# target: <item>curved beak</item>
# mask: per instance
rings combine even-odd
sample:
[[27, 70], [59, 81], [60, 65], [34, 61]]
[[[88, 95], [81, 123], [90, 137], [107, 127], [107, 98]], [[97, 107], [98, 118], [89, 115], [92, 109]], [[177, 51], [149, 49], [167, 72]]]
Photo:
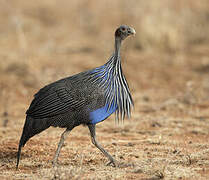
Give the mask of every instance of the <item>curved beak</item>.
[[135, 35], [136, 33], [135, 29], [130, 27], [129, 26], [128, 33], [131, 35]]

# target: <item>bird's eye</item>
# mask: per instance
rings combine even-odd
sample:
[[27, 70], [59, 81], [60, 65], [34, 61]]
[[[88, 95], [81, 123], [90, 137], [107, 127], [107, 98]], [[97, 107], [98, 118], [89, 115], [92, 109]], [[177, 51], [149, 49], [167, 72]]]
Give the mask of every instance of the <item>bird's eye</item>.
[[125, 31], [125, 28], [123, 26], [122, 31]]

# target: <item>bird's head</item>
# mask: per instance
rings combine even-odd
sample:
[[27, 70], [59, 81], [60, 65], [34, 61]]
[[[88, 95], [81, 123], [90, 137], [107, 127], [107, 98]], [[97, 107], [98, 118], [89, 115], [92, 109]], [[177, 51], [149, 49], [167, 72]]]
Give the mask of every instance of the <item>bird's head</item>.
[[120, 27], [116, 29], [115, 34], [115, 38], [123, 40], [127, 37], [131, 35], [135, 35], [136, 33], [136, 31], [132, 28], [126, 25], [121, 25]]

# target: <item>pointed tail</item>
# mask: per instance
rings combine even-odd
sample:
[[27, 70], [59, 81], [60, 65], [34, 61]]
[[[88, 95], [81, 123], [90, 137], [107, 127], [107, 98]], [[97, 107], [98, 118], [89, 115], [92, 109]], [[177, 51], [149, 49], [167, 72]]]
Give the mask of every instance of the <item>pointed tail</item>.
[[29, 116], [27, 116], [26, 119], [23, 130], [22, 135], [20, 139], [19, 144], [17, 155], [17, 160], [16, 169], [18, 169], [18, 167], [20, 159], [21, 154], [21, 150], [29, 139], [35, 135], [50, 127], [50, 123], [48, 123], [47, 119], [35, 119]]
[[[30, 137], [28, 136], [26, 132], [28, 132], [24, 129], [26, 129], [25, 126], [26, 128], [26, 123], [25, 123], [21, 138], [19, 142], [19, 145], [17, 155], [17, 160], [16, 169], [18, 169], [18, 167], [20, 159], [21, 151], [22, 147], [23, 147]], [[26, 120], [27, 122], [27, 119]]]
[[17, 158], [16, 171], [18, 169], [19, 161], [20, 161], [21, 149], [22, 147], [19, 143], [19, 146], [17, 154]]

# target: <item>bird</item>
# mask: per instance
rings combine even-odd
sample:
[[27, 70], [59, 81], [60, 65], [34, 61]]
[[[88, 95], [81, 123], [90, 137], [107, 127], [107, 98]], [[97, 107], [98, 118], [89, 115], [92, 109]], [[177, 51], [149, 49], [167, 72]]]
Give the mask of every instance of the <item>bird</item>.
[[21, 150], [29, 139], [50, 127], [56, 127], [65, 128], [65, 130], [62, 134], [52, 162], [53, 166], [57, 165], [58, 158], [65, 139], [74, 127], [81, 125], [87, 126], [90, 132], [92, 143], [107, 157], [109, 161], [106, 165], [118, 166], [118, 162], [99, 144], [96, 138], [96, 124], [106, 120], [111, 114], [115, 113], [116, 122], [118, 122], [126, 117], [130, 118], [132, 109], [134, 105], [129, 86], [122, 70], [120, 51], [122, 42], [124, 40], [129, 36], [137, 34], [133, 28], [126, 25], [120, 25], [115, 32], [115, 44], [113, 53], [105, 64], [101, 66], [59, 80], [47, 85], [39, 90], [35, 95], [26, 113], [26, 117], [18, 147], [16, 169], [18, 169], [21, 154]]

